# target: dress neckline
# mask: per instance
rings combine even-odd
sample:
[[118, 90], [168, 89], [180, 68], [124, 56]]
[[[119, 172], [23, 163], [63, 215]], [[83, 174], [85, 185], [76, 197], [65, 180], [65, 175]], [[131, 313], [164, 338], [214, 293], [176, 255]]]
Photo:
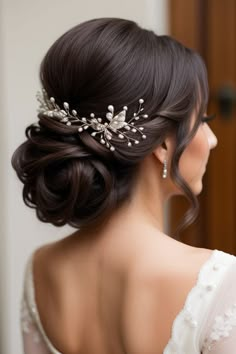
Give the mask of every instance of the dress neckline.
[[[30, 294], [30, 299], [29, 297], [31, 311], [41, 334], [52, 354], [62, 354], [52, 343], [48, 337], [43, 327], [36, 303], [35, 294], [34, 280], [33, 271], [34, 253], [32, 253], [28, 263], [28, 275]], [[187, 295], [183, 306], [176, 316], [172, 323], [171, 331], [171, 335], [163, 351], [163, 354], [168, 353], [166, 352], [172, 344], [178, 320], [180, 319], [182, 315], [187, 303], [196, 289], [199, 285], [200, 276], [208, 265], [212, 260], [217, 252], [222, 252], [214, 248], [210, 254], [210, 255], [206, 260], [200, 267], [198, 272], [197, 279], [194, 285], [190, 290]]]
[[52, 353], [53, 354], [62, 354], [52, 343], [48, 337], [45, 331], [41, 321], [36, 302], [34, 282], [33, 266], [34, 260], [34, 252], [29, 259], [28, 270], [28, 275], [30, 295], [29, 302], [30, 300], [30, 308], [32, 312], [32, 314], [35, 320], [39, 330], [45, 342]]
[[179, 323], [182, 316], [184, 316], [184, 312], [186, 309], [188, 304], [196, 291], [200, 285], [201, 277], [201, 276], [205, 271], [211, 263], [215, 257], [216, 254], [222, 252], [217, 249], [213, 249], [210, 255], [201, 266], [199, 269], [195, 283], [188, 293], [185, 299], [184, 304], [183, 306], [174, 319], [172, 323], [171, 330], [171, 334], [166, 346], [165, 347], [163, 351], [163, 354], [167, 354], [171, 353], [170, 348], [171, 348], [177, 344], [174, 342], [175, 334], [177, 330], [178, 324]]

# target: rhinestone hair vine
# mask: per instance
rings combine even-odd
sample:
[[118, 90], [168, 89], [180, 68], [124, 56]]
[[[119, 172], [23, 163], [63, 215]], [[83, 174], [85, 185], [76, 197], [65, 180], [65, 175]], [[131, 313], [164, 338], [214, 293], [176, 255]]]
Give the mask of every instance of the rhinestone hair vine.
[[38, 111], [42, 115], [56, 120], [69, 126], [73, 125], [78, 126], [78, 132], [80, 133], [91, 127], [94, 131], [89, 134], [94, 137], [99, 134], [100, 142], [112, 151], [116, 150], [111, 141], [114, 133], [120, 139], [127, 142], [127, 144], [130, 148], [133, 144], [138, 144], [140, 140], [128, 136], [127, 132], [131, 131], [134, 133], [139, 133], [144, 140], [147, 136], [143, 133], [144, 127], [136, 127], [135, 122], [142, 118], [148, 118], [148, 114], [140, 114], [144, 109], [142, 106], [144, 100], [139, 98], [139, 106], [138, 110], [128, 122], [126, 122], [126, 113], [129, 107], [124, 106], [122, 111], [115, 115], [114, 105], [108, 105], [108, 111], [106, 114], [107, 121], [103, 123], [103, 119], [95, 116], [94, 112], [90, 114], [90, 118], [83, 117], [79, 117], [76, 110], [70, 110], [69, 104], [65, 101], [63, 104], [64, 109], [61, 109], [58, 104], [56, 104], [54, 96], [49, 98], [45, 89], [42, 89], [42, 92], [38, 91], [36, 97], [40, 104]]

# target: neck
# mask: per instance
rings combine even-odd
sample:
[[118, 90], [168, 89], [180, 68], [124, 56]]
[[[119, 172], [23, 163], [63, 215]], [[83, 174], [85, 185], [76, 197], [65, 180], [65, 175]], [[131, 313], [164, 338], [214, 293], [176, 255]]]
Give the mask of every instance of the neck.
[[131, 200], [126, 202], [119, 208], [113, 212], [113, 213], [102, 227], [92, 232], [86, 232], [90, 239], [92, 234], [97, 239], [109, 237], [110, 238], [121, 237], [120, 235], [126, 235], [136, 234], [145, 230], [151, 229], [161, 233], [164, 233], [164, 209], [167, 198], [167, 194], [165, 191], [165, 186], [162, 178], [161, 177], [161, 170], [157, 170], [159, 166], [153, 164], [153, 160], [147, 160], [146, 166], [142, 166], [141, 172], [133, 194]]

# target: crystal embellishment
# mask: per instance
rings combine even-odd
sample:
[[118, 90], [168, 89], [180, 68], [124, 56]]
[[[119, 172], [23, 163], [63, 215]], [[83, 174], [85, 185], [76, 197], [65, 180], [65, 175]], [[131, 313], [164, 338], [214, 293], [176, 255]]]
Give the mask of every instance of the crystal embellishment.
[[236, 324], [236, 303], [234, 303], [231, 307], [226, 310], [223, 315], [220, 315], [216, 316], [214, 322], [210, 336], [204, 341], [204, 348], [208, 348], [208, 351], [212, 349], [214, 344], [220, 340], [222, 338], [228, 337], [230, 334], [230, 332]]
[[194, 318], [192, 313], [190, 307], [188, 307], [185, 309], [184, 318], [185, 322], [189, 324], [188, 325], [192, 328], [196, 328], [197, 326], [197, 322]]
[[90, 118], [83, 117], [79, 117], [76, 110], [70, 110], [69, 104], [66, 102], [63, 103], [63, 109], [60, 108], [58, 104], [56, 104], [54, 96], [49, 98], [45, 89], [43, 89], [37, 93], [37, 99], [40, 104], [38, 111], [38, 113], [45, 117], [51, 118], [69, 126], [73, 125], [78, 126], [78, 132], [80, 133], [90, 128], [94, 131], [89, 134], [93, 137], [99, 136], [99, 142], [104, 145], [112, 151], [116, 150], [111, 141], [114, 135], [121, 140], [126, 141], [128, 146], [130, 147], [134, 144], [139, 144], [139, 140], [128, 135], [127, 132], [130, 131], [133, 133], [139, 133], [142, 139], [146, 139], [146, 135], [143, 133], [144, 127], [138, 127], [133, 125], [141, 118], [148, 118], [148, 114], [140, 114], [145, 109], [141, 106], [144, 102], [143, 98], [139, 99], [139, 106], [138, 111], [134, 113], [132, 118], [128, 121], [126, 121], [126, 114], [129, 107], [124, 106], [121, 112], [115, 114], [115, 110], [113, 105], [108, 105], [108, 111], [106, 114], [107, 121], [103, 121], [103, 119], [99, 117], [95, 117], [95, 113], [90, 113]]

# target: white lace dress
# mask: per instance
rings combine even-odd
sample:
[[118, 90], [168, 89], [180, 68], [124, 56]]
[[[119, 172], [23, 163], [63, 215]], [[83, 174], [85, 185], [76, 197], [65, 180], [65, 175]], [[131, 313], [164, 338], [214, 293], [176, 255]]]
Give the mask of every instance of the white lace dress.
[[[214, 250], [208, 259], [202, 266], [199, 272], [195, 286], [191, 289], [186, 299], [184, 306], [175, 319], [173, 323], [171, 337], [164, 350], [163, 354], [232, 354], [236, 353], [236, 256], [218, 250]], [[25, 354], [62, 354], [52, 344], [46, 335], [42, 326], [35, 302], [32, 272], [32, 256], [28, 262], [26, 267], [24, 289], [22, 300], [21, 315], [21, 324]]]

